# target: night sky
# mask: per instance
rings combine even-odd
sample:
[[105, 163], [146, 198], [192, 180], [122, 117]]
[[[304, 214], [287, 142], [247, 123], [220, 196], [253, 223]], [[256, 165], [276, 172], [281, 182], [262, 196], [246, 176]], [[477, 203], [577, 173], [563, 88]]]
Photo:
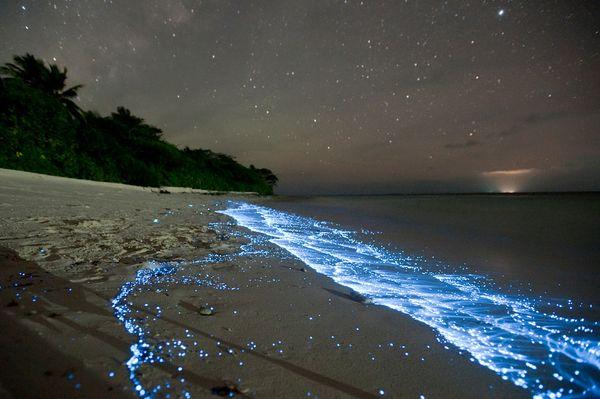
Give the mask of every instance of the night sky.
[[121, 104], [163, 130], [166, 139], [180, 146], [201, 147], [233, 155], [242, 163], [270, 168], [280, 177], [279, 194], [555, 190], [600, 190], [600, 3], [596, 1], [406, 1], [308, 0], [276, 1], [122, 0], [24, 1], [0, 0], [0, 62], [9, 62], [13, 55], [29, 52], [50, 62], [69, 67], [70, 84], [81, 83], [80, 106], [107, 114]]

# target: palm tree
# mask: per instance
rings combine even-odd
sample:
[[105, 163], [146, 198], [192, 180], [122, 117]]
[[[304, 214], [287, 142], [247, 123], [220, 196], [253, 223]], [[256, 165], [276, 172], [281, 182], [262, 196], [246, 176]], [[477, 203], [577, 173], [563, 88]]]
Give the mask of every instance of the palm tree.
[[272, 188], [277, 185], [278, 181], [278, 179], [276, 175], [270, 170], [265, 168], [260, 168], [262, 169], [256, 169], [261, 175], [267, 184]]
[[117, 112], [111, 113], [111, 118], [115, 121], [121, 124], [125, 127], [131, 130], [135, 129], [143, 124], [144, 120], [132, 114], [130, 110], [122, 106], [117, 106]]
[[130, 139], [148, 139], [153, 140], [161, 138], [162, 132], [161, 130], [153, 126], [146, 124], [143, 119], [132, 114], [130, 110], [119, 105], [116, 112], [111, 113], [110, 118], [121, 126]]
[[77, 97], [77, 92], [83, 85], [76, 85], [66, 89], [67, 71], [66, 67], [61, 71], [57, 65], [53, 64], [46, 65], [43, 61], [28, 53], [23, 56], [14, 56], [12, 63], [7, 63], [0, 68], [0, 73], [14, 79], [18, 79], [59, 99], [65, 106], [71, 115], [79, 119], [81, 118], [81, 109], [77, 106], [73, 100]]

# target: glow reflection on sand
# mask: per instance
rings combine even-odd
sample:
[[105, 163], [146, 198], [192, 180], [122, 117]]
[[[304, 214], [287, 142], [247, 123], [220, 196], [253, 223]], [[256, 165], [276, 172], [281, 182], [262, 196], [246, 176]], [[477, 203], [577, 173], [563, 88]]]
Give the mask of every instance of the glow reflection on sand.
[[431, 273], [412, 259], [401, 254], [393, 253], [357, 240], [354, 233], [336, 228], [326, 223], [243, 202], [229, 202], [230, 208], [220, 212], [234, 218], [239, 225], [270, 237], [270, 241], [288, 251], [318, 272], [330, 277], [339, 284], [349, 287], [378, 304], [400, 311], [434, 328], [445, 340], [470, 353], [473, 359], [518, 386], [529, 389], [536, 398], [583, 397], [600, 397], [600, 343], [597, 330], [599, 323], [579, 318], [570, 318], [552, 311], [544, 312], [541, 308], [570, 308], [571, 301], [540, 301], [497, 292], [483, 276]]
[[[173, 352], [178, 352], [180, 357], [185, 355], [185, 347], [181, 340], [174, 337], [158, 344], [152, 339], [150, 331], [147, 326], [149, 319], [160, 319], [163, 311], [160, 307], [150, 310], [144, 308], [141, 314], [132, 301], [132, 296], [145, 290], [152, 290], [156, 291], [159, 286], [171, 283], [208, 287], [218, 290], [235, 290], [225, 284], [214, 281], [207, 275], [202, 277], [176, 276], [181, 262], [157, 262], [151, 261], [136, 273], [135, 279], [124, 284], [117, 295], [112, 301], [112, 306], [115, 316], [125, 328], [127, 332], [137, 337], [137, 341], [130, 346], [131, 356], [126, 363], [129, 374], [129, 378], [133, 385], [135, 393], [141, 398], [162, 397], [174, 397], [191, 398], [191, 394], [181, 386], [177, 385], [177, 380], [151, 386], [146, 386], [140, 377], [139, 371], [145, 365], [151, 365], [157, 363], [165, 363], [165, 353], [169, 358], [173, 358]], [[210, 256], [197, 262], [210, 262], [219, 259], [215, 256]], [[170, 391], [175, 391], [177, 395], [172, 395]]]
[[[136, 395], [142, 398], [164, 397], [191, 398], [185, 379], [168, 378], [161, 382], [147, 383], [141, 377], [141, 368], [158, 364], [171, 363], [171, 368], [177, 367], [172, 363], [175, 358], [184, 358], [187, 354], [184, 340], [191, 337], [188, 330], [185, 330], [185, 338], [175, 336], [158, 338], [152, 337], [152, 322], [162, 318], [163, 311], [159, 306], [147, 308], [148, 302], [141, 307], [134, 303], [135, 296], [146, 291], [155, 292], [169, 292], [168, 284], [199, 286], [222, 291], [234, 291], [240, 289], [218, 281], [209, 274], [202, 273], [202, 268], [197, 269], [195, 275], [186, 275], [183, 266], [200, 266], [237, 260], [246, 257], [273, 256], [271, 252], [260, 249], [267, 241], [259, 235], [246, 236], [237, 231], [230, 231], [231, 236], [243, 236], [249, 241], [240, 247], [238, 252], [227, 254], [210, 253], [204, 257], [190, 262], [178, 261], [164, 262], [150, 261], [137, 271], [134, 279], [123, 284], [118, 293], [111, 301], [114, 315], [128, 333], [136, 337], [137, 341], [130, 346], [131, 355], [125, 365], [128, 370], [129, 377]], [[213, 223], [208, 226], [217, 230], [228, 230], [233, 226], [229, 224]], [[194, 342], [194, 346], [198, 351], [200, 357], [208, 357], [208, 352], [196, 346], [198, 342]], [[249, 350], [257, 349], [252, 341]], [[183, 367], [179, 366], [176, 371], [183, 372]]]

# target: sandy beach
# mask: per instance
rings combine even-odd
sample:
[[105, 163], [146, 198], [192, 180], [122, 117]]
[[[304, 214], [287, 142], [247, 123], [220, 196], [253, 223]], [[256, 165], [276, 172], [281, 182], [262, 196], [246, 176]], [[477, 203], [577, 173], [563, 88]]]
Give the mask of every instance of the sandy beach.
[[0, 385], [0, 398], [84, 397], [209, 397], [228, 396], [266, 398], [377, 398], [528, 397], [529, 393], [502, 379], [450, 345], [441, 342], [431, 328], [390, 309], [365, 303], [348, 289], [313, 271], [288, 253], [234, 225], [233, 220], [217, 212], [230, 199], [260, 203], [260, 197], [190, 193], [161, 193], [130, 186], [105, 184], [0, 169]]

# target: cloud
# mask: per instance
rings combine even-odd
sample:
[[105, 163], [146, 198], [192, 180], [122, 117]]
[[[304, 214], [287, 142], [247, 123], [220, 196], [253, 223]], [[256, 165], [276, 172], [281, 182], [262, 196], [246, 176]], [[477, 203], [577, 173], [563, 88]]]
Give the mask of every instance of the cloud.
[[524, 169], [501, 170], [487, 171], [482, 172], [482, 175], [487, 176], [519, 176], [526, 175], [531, 173], [536, 169], [530, 168], [526, 168], [528, 169], [522, 168]]
[[576, 117], [583, 115], [589, 115], [589, 111], [573, 110], [563, 110], [559, 111], [556, 111], [544, 113], [530, 113], [518, 119], [509, 127], [498, 132], [490, 133], [487, 137], [505, 137], [514, 135], [523, 132], [527, 127], [544, 123], [550, 121]]
[[460, 143], [451, 143], [444, 145], [445, 148], [452, 149], [460, 149], [478, 146], [482, 145], [483, 143], [479, 141], [475, 140], [467, 140], [466, 142]]

